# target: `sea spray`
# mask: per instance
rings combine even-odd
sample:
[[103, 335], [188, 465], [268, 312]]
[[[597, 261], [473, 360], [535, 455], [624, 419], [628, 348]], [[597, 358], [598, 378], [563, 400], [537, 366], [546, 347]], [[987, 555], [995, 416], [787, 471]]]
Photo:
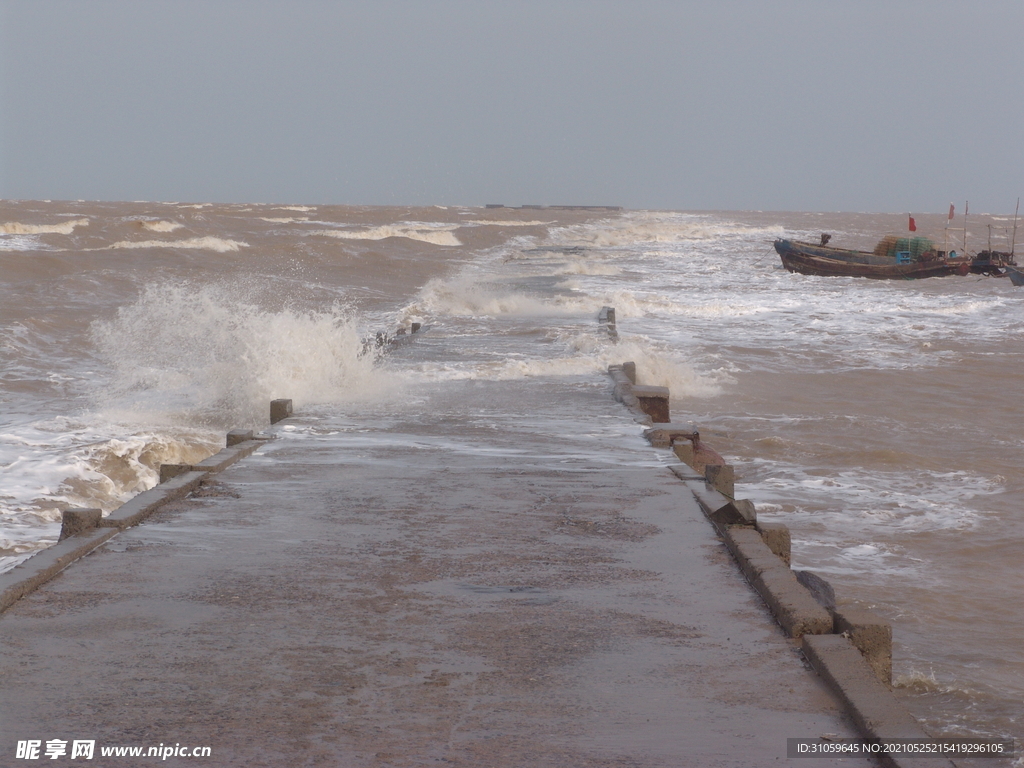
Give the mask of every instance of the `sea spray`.
[[136, 303], [121, 308], [114, 319], [93, 324], [93, 341], [114, 372], [107, 392], [102, 394], [107, 407], [131, 413], [135, 419], [180, 424], [202, 424], [224, 428], [266, 426], [268, 402], [277, 397], [290, 397], [297, 407], [313, 403], [329, 403], [385, 397], [396, 389], [396, 379], [375, 369], [373, 353], [367, 355], [353, 313], [339, 302], [323, 309], [266, 308], [273, 303], [266, 291], [255, 285], [241, 286], [237, 281], [231, 284], [155, 283], [147, 285]]

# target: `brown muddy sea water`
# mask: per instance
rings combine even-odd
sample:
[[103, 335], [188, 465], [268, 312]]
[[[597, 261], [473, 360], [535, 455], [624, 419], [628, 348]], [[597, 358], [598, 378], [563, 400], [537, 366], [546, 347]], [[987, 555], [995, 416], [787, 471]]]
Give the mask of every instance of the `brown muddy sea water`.
[[[371, 420], [392, 401], [422, 398], [464, 381], [569, 379], [585, 388], [609, 388], [607, 364], [635, 359], [642, 382], [670, 386], [675, 417], [697, 421], [709, 442], [737, 467], [739, 495], [754, 499], [761, 517], [788, 523], [794, 535], [794, 567], [811, 569], [832, 582], [841, 601], [868, 605], [894, 623], [896, 689], [930, 729], [950, 735], [1021, 736], [1024, 729], [1024, 575], [1024, 456], [1021, 397], [1024, 292], [1005, 280], [974, 276], [900, 282], [804, 277], [781, 270], [770, 243], [778, 236], [813, 240], [830, 231], [833, 245], [869, 249], [884, 234], [904, 234], [906, 217], [868, 214], [597, 211], [7, 201], [0, 204], [0, 516], [0, 566], [7, 568], [55, 540], [61, 507], [87, 505], [111, 509], [154, 483], [160, 462], [193, 461], [214, 451], [226, 428], [265, 425], [265, 401], [285, 395], [305, 410]], [[415, 321], [445, 340], [400, 361], [366, 353], [363, 340]], [[1009, 250], [1013, 216], [977, 215], [968, 220], [968, 250]], [[597, 331], [595, 317], [604, 304], [616, 307], [620, 340], [614, 343]], [[945, 216], [918, 215], [919, 233], [943, 243]], [[950, 247], [961, 251], [963, 234], [955, 232]]]

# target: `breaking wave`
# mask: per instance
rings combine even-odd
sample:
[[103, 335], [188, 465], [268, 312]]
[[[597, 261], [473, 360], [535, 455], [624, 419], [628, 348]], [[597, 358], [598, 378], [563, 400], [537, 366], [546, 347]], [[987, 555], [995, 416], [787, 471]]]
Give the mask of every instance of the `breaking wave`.
[[452, 231], [461, 225], [417, 226], [397, 224], [393, 225], [385, 225], [359, 231], [345, 230], [316, 230], [309, 234], [319, 235], [341, 239], [358, 240], [381, 240], [389, 238], [405, 238], [435, 245], [456, 247], [463, 245], [455, 236]]
[[141, 221], [140, 224], [142, 228], [151, 231], [165, 233], [171, 232], [184, 226], [178, 222], [162, 220], [160, 221]]
[[245, 242], [209, 236], [201, 237], [175, 241], [160, 241], [156, 240], [140, 241], [122, 241], [116, 242], [106, 248], [93, 250], [118, 249], [174, 248], [179, 249], [208, 250], [220, 253], [237, 252], [241, 248], [246, 248], [250, 245]]
[[71, 234], [77, 226], [89, 226], [89, 219], [82, 218], [55, 224], [43, 224], [39, 225], [10, 222], [0, 225], [0, 234], [25, 235], [54, 234]]
[[104, 406], [119, 421], [124, 410], [128, 418], [193, 425], [197, 423], [225, 428], [266, 425], [269, 400], [290, 397], [297, 407], [313, 403], [332, 403], [386, 397], [399, 386], [393, 375], [385, 375], [374, 367], [373, 355], [365, 354], [353, 314], [339, 303], [326, 310], [267, 309], [258, 286], [242, 287], [235, 281], [229, 285], [176, 283], [149, 284], [136, 303], [122, 308], [112, 321], [94, 323], [91, 334], [101, 354], [110, 364], [115, 374]]
[[766, 236], [780, 236], [783, 232], [783, 227], [751, 227], [692, 214], [660, 213], [636, 213], [585, 225], [559, 228], [552, 230], [549, 238], [552, 243], [606, 248], [635, 245], [645, 243], [668, 244], [715, 240], [734, 237]]

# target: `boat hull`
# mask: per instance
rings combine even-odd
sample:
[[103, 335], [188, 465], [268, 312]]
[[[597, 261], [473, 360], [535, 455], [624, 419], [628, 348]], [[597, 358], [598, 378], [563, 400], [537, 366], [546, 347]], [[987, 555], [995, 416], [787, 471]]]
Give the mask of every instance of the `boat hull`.
[[1010, 279], [1013, 285], [1019, 287], [1024, 286], [1024, 272], [1020, 267], [1009, 265], [1004, 266], [1006, 274]]
[[971, 261], [962, 259], [939, 259], [901, 264], [872, 253], [853, 251], [784, 240], [775, 240], [775, 248], [787, 270], [805, 275], [860, 277], [872, 279], [919, 279], [969, 274]]

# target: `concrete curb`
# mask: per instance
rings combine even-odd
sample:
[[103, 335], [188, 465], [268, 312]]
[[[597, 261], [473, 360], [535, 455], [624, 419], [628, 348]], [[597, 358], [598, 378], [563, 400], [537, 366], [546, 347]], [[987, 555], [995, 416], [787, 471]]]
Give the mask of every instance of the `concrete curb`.
[[26, 594], [48, 581], [69, 565], [87, 554], [116, 534], [117, 530], [106, 528], [97, 528], [73, 536], [38, 553], [0, 576], [0, 612], [4, 611]]
[[[166, 504], [184, 497], [196, 489], [207, 476], [221, 471], [254, 452], [272, 438], [251, 438], [251, 434], [236, 430], [229, 434], [228, 441], [232, 440], [231, 435], [250, 437], [226, 448], [195, 465], [163, 465], [179, 473], [151, 489], [140, 493], [99, 521], [96, 527], [69, 537], [42, 551], [0, 576], [0, 612], [4, 611], [24, 596], [51, 579], [70, 564], [84, 556], [124, 529], [137, 525]], [[289, 414], [291, 401], [282, 401], [288, 403]]]
[[797, 638], [807, 635], [830, 634], [833, 629], [833, 619], [830, 613], [817, 603], [811, 595], [798, 581], [792, 570], [770, 549], [756, 529], [746, 526], [724, 526], [723, 536], [726, 545], [738, 563], [743, 574], [790, 637]]
[[260, 447], [268, 442], [268, 439], [250, 439], [226, 448], [197, 464], [191, 465], [192, 471], [219, 472], [251, 454]]
[[641, 407], [640, 400], [633, 393], [633, 383], [620, 365], [613, 365], [607, 370], [615, 383], [613, 392], [616, 400], [624, 404], [632, 415], [635, 422], [649, 427], [653, 426], [654, 420]]
[[[734, 499], [712, 486], [705, 466], [695, 467], [696, 447], [713, 450], [700, 445], [696, 426], [685, 424], [655, 423], [644, 434], [654, 447], [670, 448], [684, 463], [668, 467], [687, 487], [721, 537], [746, 578], [790, 638], [802, 638], [803, 653], [813, 668], [827, 683], [865, 738], [883, 740], [893, 738], [930, 739], [930, 735], [919, 725], [889, 688], [891, 677], [891, 625], [870, 612], [849, 608], [830, 610], [820, 604], [790, 568], [791, 537], [787, 526], [779, 524], [758, 524], [752, 503]], [[649, 424], [635, 416], [640, 404], [623, 366], [609, 366], [616, 399], [628, 406], [636, 421]], [[936, 759], [886, 755], [878, 757], [883, 765], [899, 768], [955, 768], [956, 764], [942, 757]], [[728, 466], [722, 459], [715, 464]]]
[[[858, 728], [866, 738], [885, 740], [890, 739], [929, 739], [930, 735], [920, 726], [884, 684], [880, 682], [866, 660], [844, 635], [807, 635], [803, 636], [802, 649], [805, 656], [815, 670], [827, 683], [849, 712]], [[955, 764], [943, 758], [910, 758], [886, 755], [878, 757], [882, 764], [894, 768], [953, 768]]]
[[100, 521], [100, 527], [122, 529], [136, 525], [156, 511], [160, 506], [183, 497], [195, 489], [209, 471], [188, 471], [172, 479], [134, 497]]

